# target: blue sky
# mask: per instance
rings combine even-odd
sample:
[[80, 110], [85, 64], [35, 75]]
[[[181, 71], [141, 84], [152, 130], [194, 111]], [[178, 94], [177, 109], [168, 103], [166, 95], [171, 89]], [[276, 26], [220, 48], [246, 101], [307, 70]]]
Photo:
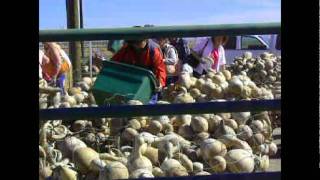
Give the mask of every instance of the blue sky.
[[[126, 27], [137, 25], [151, 24], [158, 25], [185, 25], [208, 24], [246, 23], [263, 22], [281, 22], [281, 0], [111, 0], [83, 0], [84, 28], [91, 28]], [[66, 15], [65, 0], [39, 0], [39, 29], [57, 29], [66, 28]]]

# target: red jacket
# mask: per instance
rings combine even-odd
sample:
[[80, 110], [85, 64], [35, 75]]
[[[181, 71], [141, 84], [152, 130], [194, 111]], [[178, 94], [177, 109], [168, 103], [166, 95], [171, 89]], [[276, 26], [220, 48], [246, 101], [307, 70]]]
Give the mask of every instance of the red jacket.
[[[162, 53], [160, 49], [153, 45], [152, 47], [151, 44], [152, 42], [149, 41], [146, 47], [141, 53], [137, 53], [132, 47], [125, 45], [111, 58], [112, 60], [123, 63], [130, 64], [142, 67], [151, 70], [159, 81], [163, 88], [166, 84], [166, 68], [163, 59]], [[154, 58], [150, 58], [150, 48], [154, 48]]]

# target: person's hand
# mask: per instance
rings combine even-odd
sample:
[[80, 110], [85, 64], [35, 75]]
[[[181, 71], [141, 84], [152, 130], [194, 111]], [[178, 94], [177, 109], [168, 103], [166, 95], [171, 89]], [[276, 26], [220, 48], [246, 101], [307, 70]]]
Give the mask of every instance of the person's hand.
[[157, 87], [156, 87], [155, 91], [157, 92], [161, 92], [162, 90], [162, 85], [161, 84]]
[[166, 63], [166, 59], [164, 57], [163, 62]]
[[51, 80], [50, 84], [55, 86], [57, 81], [57, 77], [53, 77]]

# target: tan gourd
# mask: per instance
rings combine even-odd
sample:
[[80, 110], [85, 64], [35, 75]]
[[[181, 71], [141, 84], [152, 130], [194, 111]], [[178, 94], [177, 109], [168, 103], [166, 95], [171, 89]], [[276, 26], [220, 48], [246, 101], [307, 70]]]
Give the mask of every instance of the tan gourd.
[[98, 180], [108, 180], [123, 179], [127, 179], [129, 178], [129, 174], [128, 170], [126, 166], [120, 162], [114, 161], [115, 162], [110, 162], [106, 164], [102, 170], [100, 171]]
[[162, 124], [158, 121], [154, 120], [150, 122], [148, 128], [147, 126], [147, 131], [155, 135], [161, 132], [162, 130]]
[[207, 119], [208, 123], [208, 131], [212, 133], [217, 129], [220, 123], [221, 120], [222, 122], [222, 117], [218, 115], [215, 115], [211, 117], [212, 118]]
[[75, 164], [75, 165], [79, 170], [82, 174], [86, 174], [88, 173], [90, 169], [90, 165], [92, 161], [99, 158], [99, 154], [94, 150], [93, 149], [88, 147], [83, 147], [85, 148], [79, 148], [74, 151], [73, 156], [73, 161]]
[[188, 172], [193, 172], [193, 164], [191, 160], [186, 155], [182, 153], [176, 153], [174, 156], [174, 158], [181, 162], [182, 166], [184, 166]]
[[77, 103], [76, 99], [72, 96], [70, 96], [66, 94], [63, 99], [65, 99], [62, 101], [68, 102], [72, 107], [76, 105]]
[[53, 175], [53, 179], [56, 179], [54, 178], [61, 180], [77, 180], [78, 173], [75, 171], [66, 166], [59, 166], [54, 170]]
[[219, 140], [226, 145], [227, 148], [232, 149], [241, 149], [245, 150], [249, 152], [252, 152], [252, 149], [249, 144], [245, 141], [238, 139], [236, 136], [232, 135], [227, 135], [229, 134], [221, 136], [220, 137], [218, 140]]
[[219, 155], [224, 156], [227, 152], [226, 146], [220, 141], [219, 141], [215, 139], [210, 138], [203, 141], [200, 146], [201, 155], [204, 160], [208, 161], [214, 157], [215, 156]]
[[241, 149], [235, 149], [228, 151], [229, 152], [225, 155], [225, 159], [227, 163], [227, 169], [232, 173], [249, 173], [253, 172], [255, 163], [254, 164], [254, 159], [252, 154], [249, 152], [245, 150]]
[[179, 115], [177, 116], [176, 116], [172, 122], [174, 126], [179, 126], [177, 127], [184, 125], [190, 125], [192, 118], [192, 116], [190, 115]]
[[78, 93], [78, 94], [73, 95], [74, 98], [78, 104], [83, 102], [85, 98], [85, 97], [82, 93]]
[[191, 126], [194, 132], [198, 133], [203, 132], [207, 132], [208, 130], [208, 121], [204, 118], [200, 116], [194, 116], [193, 118], [192, 116], [191, 125]]
[[128, 123], [128, 127], [132, 128], [136, 130], [138, 130], [142, 127], [141, 126], [140, 122], [136, 119], [131, 119]]
[[185, 72], [181, 72], [181, 74], [180, 74], [178, 82], [177, 82], [179, 85], [188, 89], [191, 87], [191, 78], [189, 73]]
[[240, 77], [234, 76], [230, 79], [229, 84], [228, 92], [234, 95], [239, 96], [240, 96], [243, 88], [243, 84], [241, 80], [238, 78]]
[[73, 95], [81, 93], [81, 88], [79, 87], [73, 87], [69, 89], [68, 92], [72, 97]]
[[84, 82], [90, 86], [92, 86], [93, 82], [91, 78], [89, 77], [83, 77], [82, 80]]
[[186, 124], [187, 125], [181, 125], [178, 130], [178, 134], [185, 138], [185, 139], [190, 140], [192, 139], [195, 133], [193, 132], [195, 131], [193, 131], [191, 126]]
[[262, 122], [263, 121], [257, 120], [255, 120], [251, 122], [250, 126], [254, 134], [255, 133], [260, 133], [264, 131], [264, 126]]
[[239, 129], [238, 128], [238, 125], [236, 121], [233, 119], [225, 119], [224, 122], [225, 120], [225, 125], [229, 126], [230, 127], [235, 130]]
[[225, 135], [236, 136], [236, 134], [234, 130], [230, 127], [225, 125], [225, 123], [222, 119], [222, 121], [220, 121], [220, 123], [218, 127], [215, 131], [213, 135], [213, 137], [217, 138], [221, 138], [220, 137]]
[[126, 141], [133, 142], [135, 136], [139, 134], [140, 133], [136, 132], [138, 131], [132, 128], [126, 128], [122, 133], [121, 135], [122, 139]]
[[237, 131], [237, 137], [242, 140], [246, 141], [247, 140], [253, 136], [253, 133], [251, 129], [248, 125], [240, 125]]
[[212, 82], [216, 84], [220, 84], [224, 82], [225, 80], [226, 82], [226, 79], [222, 73], [220, 74], [218, 74], [212, 77]]
[[195, 99], [197, 98], [201, 95], [201, 91], [200, 90], [196, 88], [192, 88], [190, 91], [190, 95]]
[[196, 82], [195, 87], [201, 91], [202, 91], [202, 89], [203, 85], [207, 82], [202, 78], [199, 78]]
[[195, 174], [203, 171], [203, 164], [199, 162], [193, 162], [193, 173]]
[[134, 170], [141, 169], [146, 169], [152, 172], [152, 162], [146, 157], [142, 155], [141, 148], [145, 143], [143, 138], [138, 135], [136, 136], [135, 137], [134, 148], [133, 153], [129, 156], [128, 161], [128, 168], [129, 172], [133, 172]]
[[186, 168], [181, 165], [180, 162], [175, 159], [173, 159], [173, 146], [171, 142], [167, 141], [166, 142], [164, 148], [167, 153], [167, 156], [163, 162], [160, 167], [161, 169], [165, 174], [165, 175], [170, 177], [175, 176], [184, 176], [188, 175]]
[[232, 119], [233, 117], [234, 121], [235, 119], [238, 125], [242, 125], [246, 124], [246, 123], [249, 119], [251, 115], [251, 113], [249, 112], [233, 112], [235, 113], [231, 113]]
[[176, 97], [175, 96], [174, 103], [191, 103], [195, 102], [195, 101], [192, 96], [188, 93], [186, 88], [185, 87], [181, 87], [181, 91]]
[[152, 173], [155, 177], [164, 177], [165, 175], [163, 171], [158, 167], [154, 167]]
[[211, 135], [207, 132], [199, 132], [201, 133], [194, 134], [193, 138], [193, 142], [196, 144], [202, 144], [200, 143], [204, 141], [204, 140], [209, 138], [210, 136]]
[[159, 163], [159, 151], [158, 149], [151, 146], [148, 146], [146, 150], [146, 151], [142, 154], [146, 157], [151, 161], [153, 165], [158, 165]]
[[230, 80], [232, 76], [230, 71], [228, 70], [222, 70], [222, 72], [226, 80]]
[[268, 145], [269, 149], [269, 154], [267, 155], [272, 156], [276, 155], [276, 154], [278, 150], [277, 145], [273, 142], [272, 142]]
[[255, 133], [248, 141], [249, 144], [253, 147], [259, 146], [260, 145], [264, 143], [265, 141], [265, 136], [264, 138], [263, 134], [259, 133]]
[[73, 159], [72, 158], [74, 151], [78, 149], [79, 148], [84, 148], [88, 146], [84, 143], [84, 142], [77, 138], [73, 136], [69, 137], [66, 137], [63, 141], [57, 142], [57, 149], [59, 149], [63, 155], [63, 157], [65, 157], [71, 159]]
[[223, 156], [217, 156], [213, 157], [212, 159], [210, 159], [208, 163], [213, 171], [219, 173], [224, 172], [226, 169], [226, 161]]

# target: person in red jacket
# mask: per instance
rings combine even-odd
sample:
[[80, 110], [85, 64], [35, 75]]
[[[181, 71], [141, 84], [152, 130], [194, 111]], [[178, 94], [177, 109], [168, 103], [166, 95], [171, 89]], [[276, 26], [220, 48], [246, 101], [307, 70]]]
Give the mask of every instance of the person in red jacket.
[[159, 82], [159, 87], [160, 89], [166, 85], [166, 80], [167, 76], [166, 71], [166, 67], [164, 63], [163, 56], [160, 48], [158, 44], [151, 40], [147, 40], [146, 39], [142, 40], [130, 40], [126, 41], [126, 43], [111, 59], [118, 62], [129, 64], [142, 67], [151, 70], [155, 75]]

